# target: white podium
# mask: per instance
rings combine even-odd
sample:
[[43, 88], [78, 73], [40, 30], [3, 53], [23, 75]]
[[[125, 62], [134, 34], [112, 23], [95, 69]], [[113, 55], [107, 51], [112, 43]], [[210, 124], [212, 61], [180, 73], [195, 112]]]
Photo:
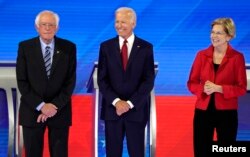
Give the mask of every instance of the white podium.
[[250, 92], [250, 64], [246, 64], [246, 68], [247, 78], [247, 91]]
[[8, 147], [7, 156], [10, 157], [14, 155], [15, 156], [21, 157], [22, 153], [23, 142], [22, 133], [22, 129], [18, 124], [18, 112], [19, 106], [20, 94], [17, 87], [16, 76], [16, 72], [15, 68], [16, 66], [15, 62], [0, 62], [0, 87], [6, 94], [6, 96], [7, 104], [0, 104], [3, 105], [7, 105], [8, 111]]

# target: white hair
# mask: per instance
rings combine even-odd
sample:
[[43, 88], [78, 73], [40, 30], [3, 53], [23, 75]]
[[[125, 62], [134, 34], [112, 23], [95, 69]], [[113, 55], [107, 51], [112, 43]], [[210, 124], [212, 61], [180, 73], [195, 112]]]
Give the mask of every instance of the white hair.
[[37, 27], [39, 27], [39, 23], [41, 15], [45, 13], [49, 13], [49, 14], [53, 15], [56, 21], [56, 27], [58, 27], [60, 19], [58, 14], [52, 11], [48, 10], [43, 10], [45, 11], [41, 11], [40, 14], [39, 12], [35, 19], [35, 23]]
[[131, 17], [132, 23], [134, 20], [135, 24], [137, 19], [136, 13], [132, 8], [126, 7], [122, 7], [118, 8], [115, 12], [116, 15], [118, 12], [124, 11], [127, 11], [131, 13]]

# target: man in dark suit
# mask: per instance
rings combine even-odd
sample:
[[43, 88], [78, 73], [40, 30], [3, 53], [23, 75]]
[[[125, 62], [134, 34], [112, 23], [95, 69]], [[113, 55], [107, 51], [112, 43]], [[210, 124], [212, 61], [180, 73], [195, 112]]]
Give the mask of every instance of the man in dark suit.
[[[153, 45], [146, 41], [134, 35], [133, 30], [136, 25], [136, 13], [132, 8], [123, 7], [116, 9], [115, 16], [115, 26], [118, 36], [101, 43], [100, 48], [98, 66], [98, 82], [99, 88], [102, 94], [102, 102], [101, 117], [105, 122], [106, 157], [122, 157], [123, 142], [125, 135], [126, 137], [129, 157], [144, 157], [144, 144], [145, 128], [149, 117], [150, 93], [154, 85], [155, 74], [154, 69]], [[125, 58], [121, 57], [125, 46], [126, 53]]]
[[49, 143], [50, 157], [68, 157], [68, 145], [69, 127], [72, 123], [71, 97], [75, 86], [76, 78], [76, 45], [70, 41], [56, 37], [55, 35], [58, 29], [59, 17], [56, 13], [46, 10], [38, 14], [35, 20], [35, 26], [39, 36], [19, 43], [16, 67], [16, 72], [18, 87], [21, 94], [19, 113], [19, 124], [22, 125], [25, 151], [26, 157], [42, 157], [43, 152], [44, 136], [45, 129], [48, 128]]

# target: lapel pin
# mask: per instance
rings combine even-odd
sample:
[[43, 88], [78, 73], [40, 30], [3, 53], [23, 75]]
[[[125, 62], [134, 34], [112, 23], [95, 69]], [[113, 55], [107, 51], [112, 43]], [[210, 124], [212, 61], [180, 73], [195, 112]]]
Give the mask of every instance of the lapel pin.
[[58, 54], [61, 52], [59, 51], [55, 52]]

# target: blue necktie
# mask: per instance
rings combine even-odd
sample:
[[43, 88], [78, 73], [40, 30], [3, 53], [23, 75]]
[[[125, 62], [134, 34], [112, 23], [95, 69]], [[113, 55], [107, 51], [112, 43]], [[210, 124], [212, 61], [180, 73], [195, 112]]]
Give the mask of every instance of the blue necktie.
[[46, 71], [48, 78], [50, 76], [51, 64], [51, 58], [50, 47], [48, 46], [46, 46], [45, 50], [44, 59]]

